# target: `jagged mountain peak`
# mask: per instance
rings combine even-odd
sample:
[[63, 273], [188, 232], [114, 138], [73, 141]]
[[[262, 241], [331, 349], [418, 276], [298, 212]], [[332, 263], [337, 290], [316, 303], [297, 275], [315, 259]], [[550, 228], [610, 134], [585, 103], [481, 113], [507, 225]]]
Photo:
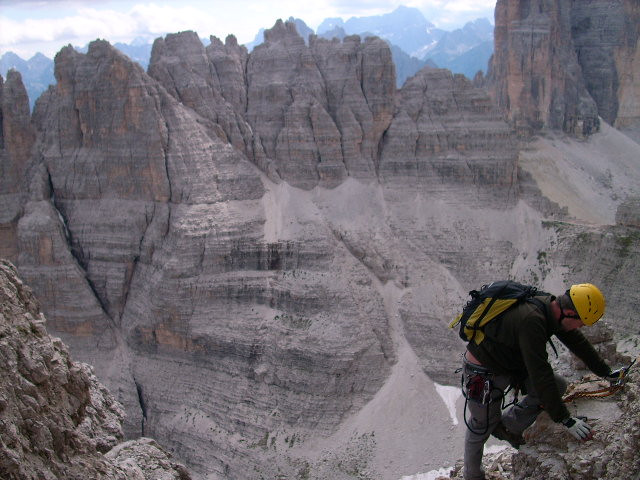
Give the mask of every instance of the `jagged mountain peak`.
[[269, 42], [288, 41], [294, 43], [299, 43], [299, 41], [304, 41], [297, 29], [296, 23], [292, 21], [283, 21], [278, 19], [273, 27], [264, 31], [264, 36], [265, 42]]

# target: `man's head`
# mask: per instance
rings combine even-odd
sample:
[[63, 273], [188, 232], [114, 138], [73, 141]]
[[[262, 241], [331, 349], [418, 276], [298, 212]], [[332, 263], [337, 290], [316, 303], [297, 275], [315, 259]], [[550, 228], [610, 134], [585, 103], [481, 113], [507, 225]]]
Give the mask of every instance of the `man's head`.
[[604, 313], [605, 307], [605, 299], [602, 293], [595, 285], [588, 283], [572, 285], [562, 296], [558, 297], [558, 305], [560, 309], [560, 315], [559, 319], [565, 329], [571, 329], [578, 328], [584, 325], [592, 325], [600, 319]]

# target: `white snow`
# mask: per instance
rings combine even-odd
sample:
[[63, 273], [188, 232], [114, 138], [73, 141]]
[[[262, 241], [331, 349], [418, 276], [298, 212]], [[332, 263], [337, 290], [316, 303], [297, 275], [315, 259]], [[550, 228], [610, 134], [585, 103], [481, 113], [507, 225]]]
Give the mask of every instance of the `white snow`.
[[[449, 477], [450, 472], [453, 467], [445, 467], [437, 469], [425, 473], [421, 473], [413, 475], [400, 477], [400, 480], [434, 480], [441, 476]], [[485, 455], [492, 454], [496, 454], [510, 448], [504, 445], [486, 445], [484, 451]]]
[[449, 476], [450, 471], [452, 467], [442, 468], [424, 473], [408, 476], [404, 476], [399, 480], [434, 480], [441, 476]]
[[456, 402], [461, 395], [461, 390], [459, 387], [445, 386], [434, 382], [435, 387], [437, 392], [440, 396], [444, 402], [448, 409], [453, 425], [458, 425], [458, 421], [456, 411]]

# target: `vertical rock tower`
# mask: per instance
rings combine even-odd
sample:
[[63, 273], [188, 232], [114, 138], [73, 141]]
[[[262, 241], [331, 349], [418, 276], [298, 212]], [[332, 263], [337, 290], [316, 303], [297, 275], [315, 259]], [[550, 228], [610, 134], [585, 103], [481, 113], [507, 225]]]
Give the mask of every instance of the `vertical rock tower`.
[[638, 87], [639, 69], [638, 45], [640, 17], [638, 2], [631, 0], [604, 1], [600, 0], [573, 1], [569, 0], [498, 0], [495, 13], [495, 51], [490, 67], [493, 95], [520, 132], [533, 132], [545, 127], [579, 136], [589, 135], [599, 130], [599, 117], [613, 125], [631, 130], [635, 129], [640, 118], [640, 108]]

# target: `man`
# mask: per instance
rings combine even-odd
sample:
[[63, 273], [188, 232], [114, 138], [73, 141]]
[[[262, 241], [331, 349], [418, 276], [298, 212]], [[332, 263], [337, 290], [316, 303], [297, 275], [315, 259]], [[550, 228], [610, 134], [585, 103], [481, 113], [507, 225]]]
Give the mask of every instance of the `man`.
[[[585, 363], [592, 372], [602, 377], [616, 378], [621, 371], [613, 372], [579, 330], [583, 325], [593, 325], [604, 314], [605, 298], [596, 286], [587, 283], [572, 286], [560, 297], [550, 295], [536, 296], [535, 302], [523, 302], [503, 313], [501, 317], [491, 321], [484, 326], [484, 339], [481, 343], [469, 342], [464, 358], [463, 376], [470, 416], [465, 441], [464, 476], [465, 480], [481, 480], [485, 478], [481, 464], [485, 442], [491, 434], [500, 439], [509, 441], [516, 449], [524, 443], [522, 432], [533, 423], [543, 408], [555, 422], [564, 424], [573, 436], [584, 441], [592, 438], [592, 429], [583, 419], [571, 416], [562, 400], [567, 383], [554, 373], [548, 359], [546, 344], [554, 335]], [[520, 386], [527, 395], [502, 414], [500, 401], [509, 385]]]

